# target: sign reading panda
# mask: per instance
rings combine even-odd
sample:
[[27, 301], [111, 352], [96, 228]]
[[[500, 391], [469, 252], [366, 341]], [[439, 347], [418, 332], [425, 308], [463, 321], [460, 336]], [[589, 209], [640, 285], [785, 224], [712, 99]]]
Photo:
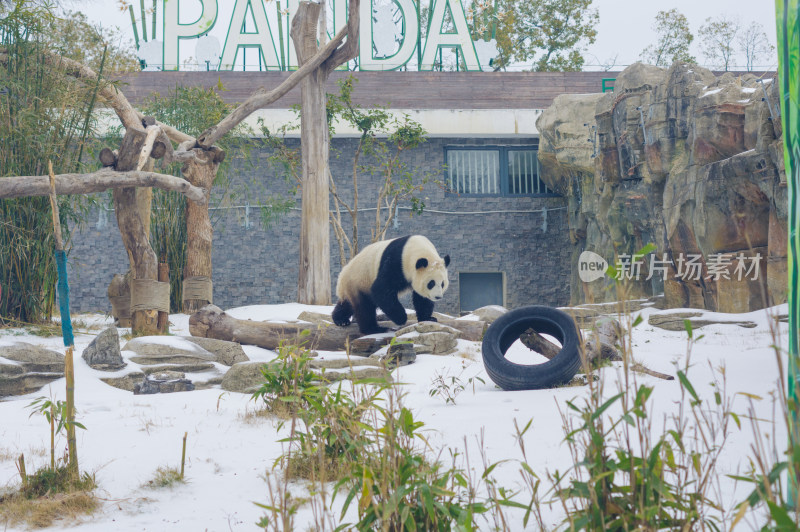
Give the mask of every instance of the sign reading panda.
[[[146, 20], [141, 20], [142, 39], [140, 41], [132, 5], [130, 9], [135, 41], [145, 70], [292, 70], [298, 67], [295, 49], [289, 33], [290, 23], [298, 9], [300, 0], [237, 0], [233, 2], [214, 0], [164, 0], [159, 10], [154, 0], [152, 11], [154, 24], [148, 41]], [[481, 71], [497, 53], [494, 41], [473, 41], [464, 8], [460, 0], [431, 0], [427, 28], [421, 28], [418, 4], [411, 0], [361, 0], [358, 68], [363, 71], [393, 70], [404, 67], [422, 71], [441, 67], [443, 49], [455, 55], [455, 70]], [[330, 38], [346, 25], [348, 0], [329, 0], [327, 32]], [[156, 40], [156, 20], [160, 16], [163, 27], [163, 40]]]

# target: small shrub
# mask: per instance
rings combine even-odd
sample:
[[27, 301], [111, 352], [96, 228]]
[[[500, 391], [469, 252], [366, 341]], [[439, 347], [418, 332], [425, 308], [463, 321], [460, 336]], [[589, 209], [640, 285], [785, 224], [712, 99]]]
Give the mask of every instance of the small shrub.
[[153, 478], [147, 482], [146, 486], [150, 488], [170, 488], [177, 483], [186, 483], [180, 472], [177, 468], [167, 467], [158, 467]]
[[281, 342], [277, 350], [277, 359], [263, 365], [261, 371], [265, 381], [252, 396], [253, 401], [262, 401], [267, 409], [283, 417], [290, 417], [300, 409], [308, 406], [306, 394], [317, 388], [316, 376], [308, 367], [308, 363], [312, 358], [311, 352], [301, 346]]
[[457, 396], [464, 391], [465, 385], [458, 376], [448, 376], [440, 374], [437, 374], [432, 382], [432, 387], [429, 391], [429, 396], [434, 397], [439, 396], [444, 400], [446, 404], [451, 404], [455, 405]]
[[476, 515], [485, 513], [490, 505], [470, 498], [468, 475], [456, 466], [446, 467], [437, 461], [430, 461], [417, 443], [424, 440], [420, 433], [423, 423], [415, 420], [410, 410], [393, 402], [386, 408], [378, 409], [370, 427], [369, 436], [372, 440], [371, 453], [352, 463], [350, 474], [337, 484], [336, 491], [344, 491], [346, 496], [342, 511], [342, 518], [353, 501], [357, 501], [359, 521], [353, 526], [359, 531], [376, 530], [398, 531], [403, 530], [449, 531], [455, 526], [461, 530], [476, 530]]
[[66, 464], [62, 464], [54, 469], [48, 468], [44, 468], [40, 469], [33, 474], [27, 476], [27, 481], [20, 491], [20, 493], [29, 499], [62, 493], [67, 493], [79, 491], [92, 491], [96, 486], [94, 476], [87, 473], [77, 476], [74, 475]]

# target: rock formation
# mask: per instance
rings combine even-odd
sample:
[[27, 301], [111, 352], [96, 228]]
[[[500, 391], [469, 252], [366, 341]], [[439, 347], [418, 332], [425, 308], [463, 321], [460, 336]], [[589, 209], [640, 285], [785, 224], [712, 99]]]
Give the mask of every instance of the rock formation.
[[[559, 96], [537, 121], [540, 137], [539, 156], [542, 177], [548, 187], [567, 197], [573, 257], [571, 264], [571, 304], [619, 300], [617, 284], [607, 277], [585, 284], [579, 277], [578, 257], [585, 249], [596, 253], [623, 269], [625, 298], [644, 297], [664, 291], [667, 307], [694, 307], [726, 312], [745, 312], [786, 301], [787, 195], [776, 81], [770, 76], [760, 84], [752, 73], [737, 78], [729, 73], [719, 76], [694, 64], [676, 63], [669, 70], [638, 63], [624, 70], [616, 79], [614, 93]], [[642, 259], [638, 272], [631, 255], [652, 241], [657, 251]]]

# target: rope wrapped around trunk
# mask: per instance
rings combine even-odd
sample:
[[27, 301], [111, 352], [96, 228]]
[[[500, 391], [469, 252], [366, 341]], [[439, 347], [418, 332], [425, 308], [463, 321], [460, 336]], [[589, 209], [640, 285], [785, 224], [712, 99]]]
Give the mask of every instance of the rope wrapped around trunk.
[[192, 300], [199, 300], [206, 301], [211, 305], [213, 302], [213, 284], [211, 278], [206, 276], [195, 276], [186, 278], [183, 281], [183, 301]]
[[135, 279], [131, 281], [131, 297], [130, 311], [131, 313], [144, 310], [156, 310], [162, 312], [170, 312], [170, 286], [168, 282], [159, 282], [154, 280], [142, 279]]

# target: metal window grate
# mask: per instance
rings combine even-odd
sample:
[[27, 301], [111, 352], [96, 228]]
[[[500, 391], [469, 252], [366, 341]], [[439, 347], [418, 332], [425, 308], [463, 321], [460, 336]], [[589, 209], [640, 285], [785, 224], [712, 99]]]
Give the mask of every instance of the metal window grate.
[[499, 175], [500, 165], [500, 150], [447, 150], [448, 182], [451, 190], [464, 194], [501, 194]]
[[495, 147], [446, 147], [447, 174], [446, 179], [449, 190], [454, 193], [472, 195], [554, 195], [539, 178], [537, 149], [529, 147]]

